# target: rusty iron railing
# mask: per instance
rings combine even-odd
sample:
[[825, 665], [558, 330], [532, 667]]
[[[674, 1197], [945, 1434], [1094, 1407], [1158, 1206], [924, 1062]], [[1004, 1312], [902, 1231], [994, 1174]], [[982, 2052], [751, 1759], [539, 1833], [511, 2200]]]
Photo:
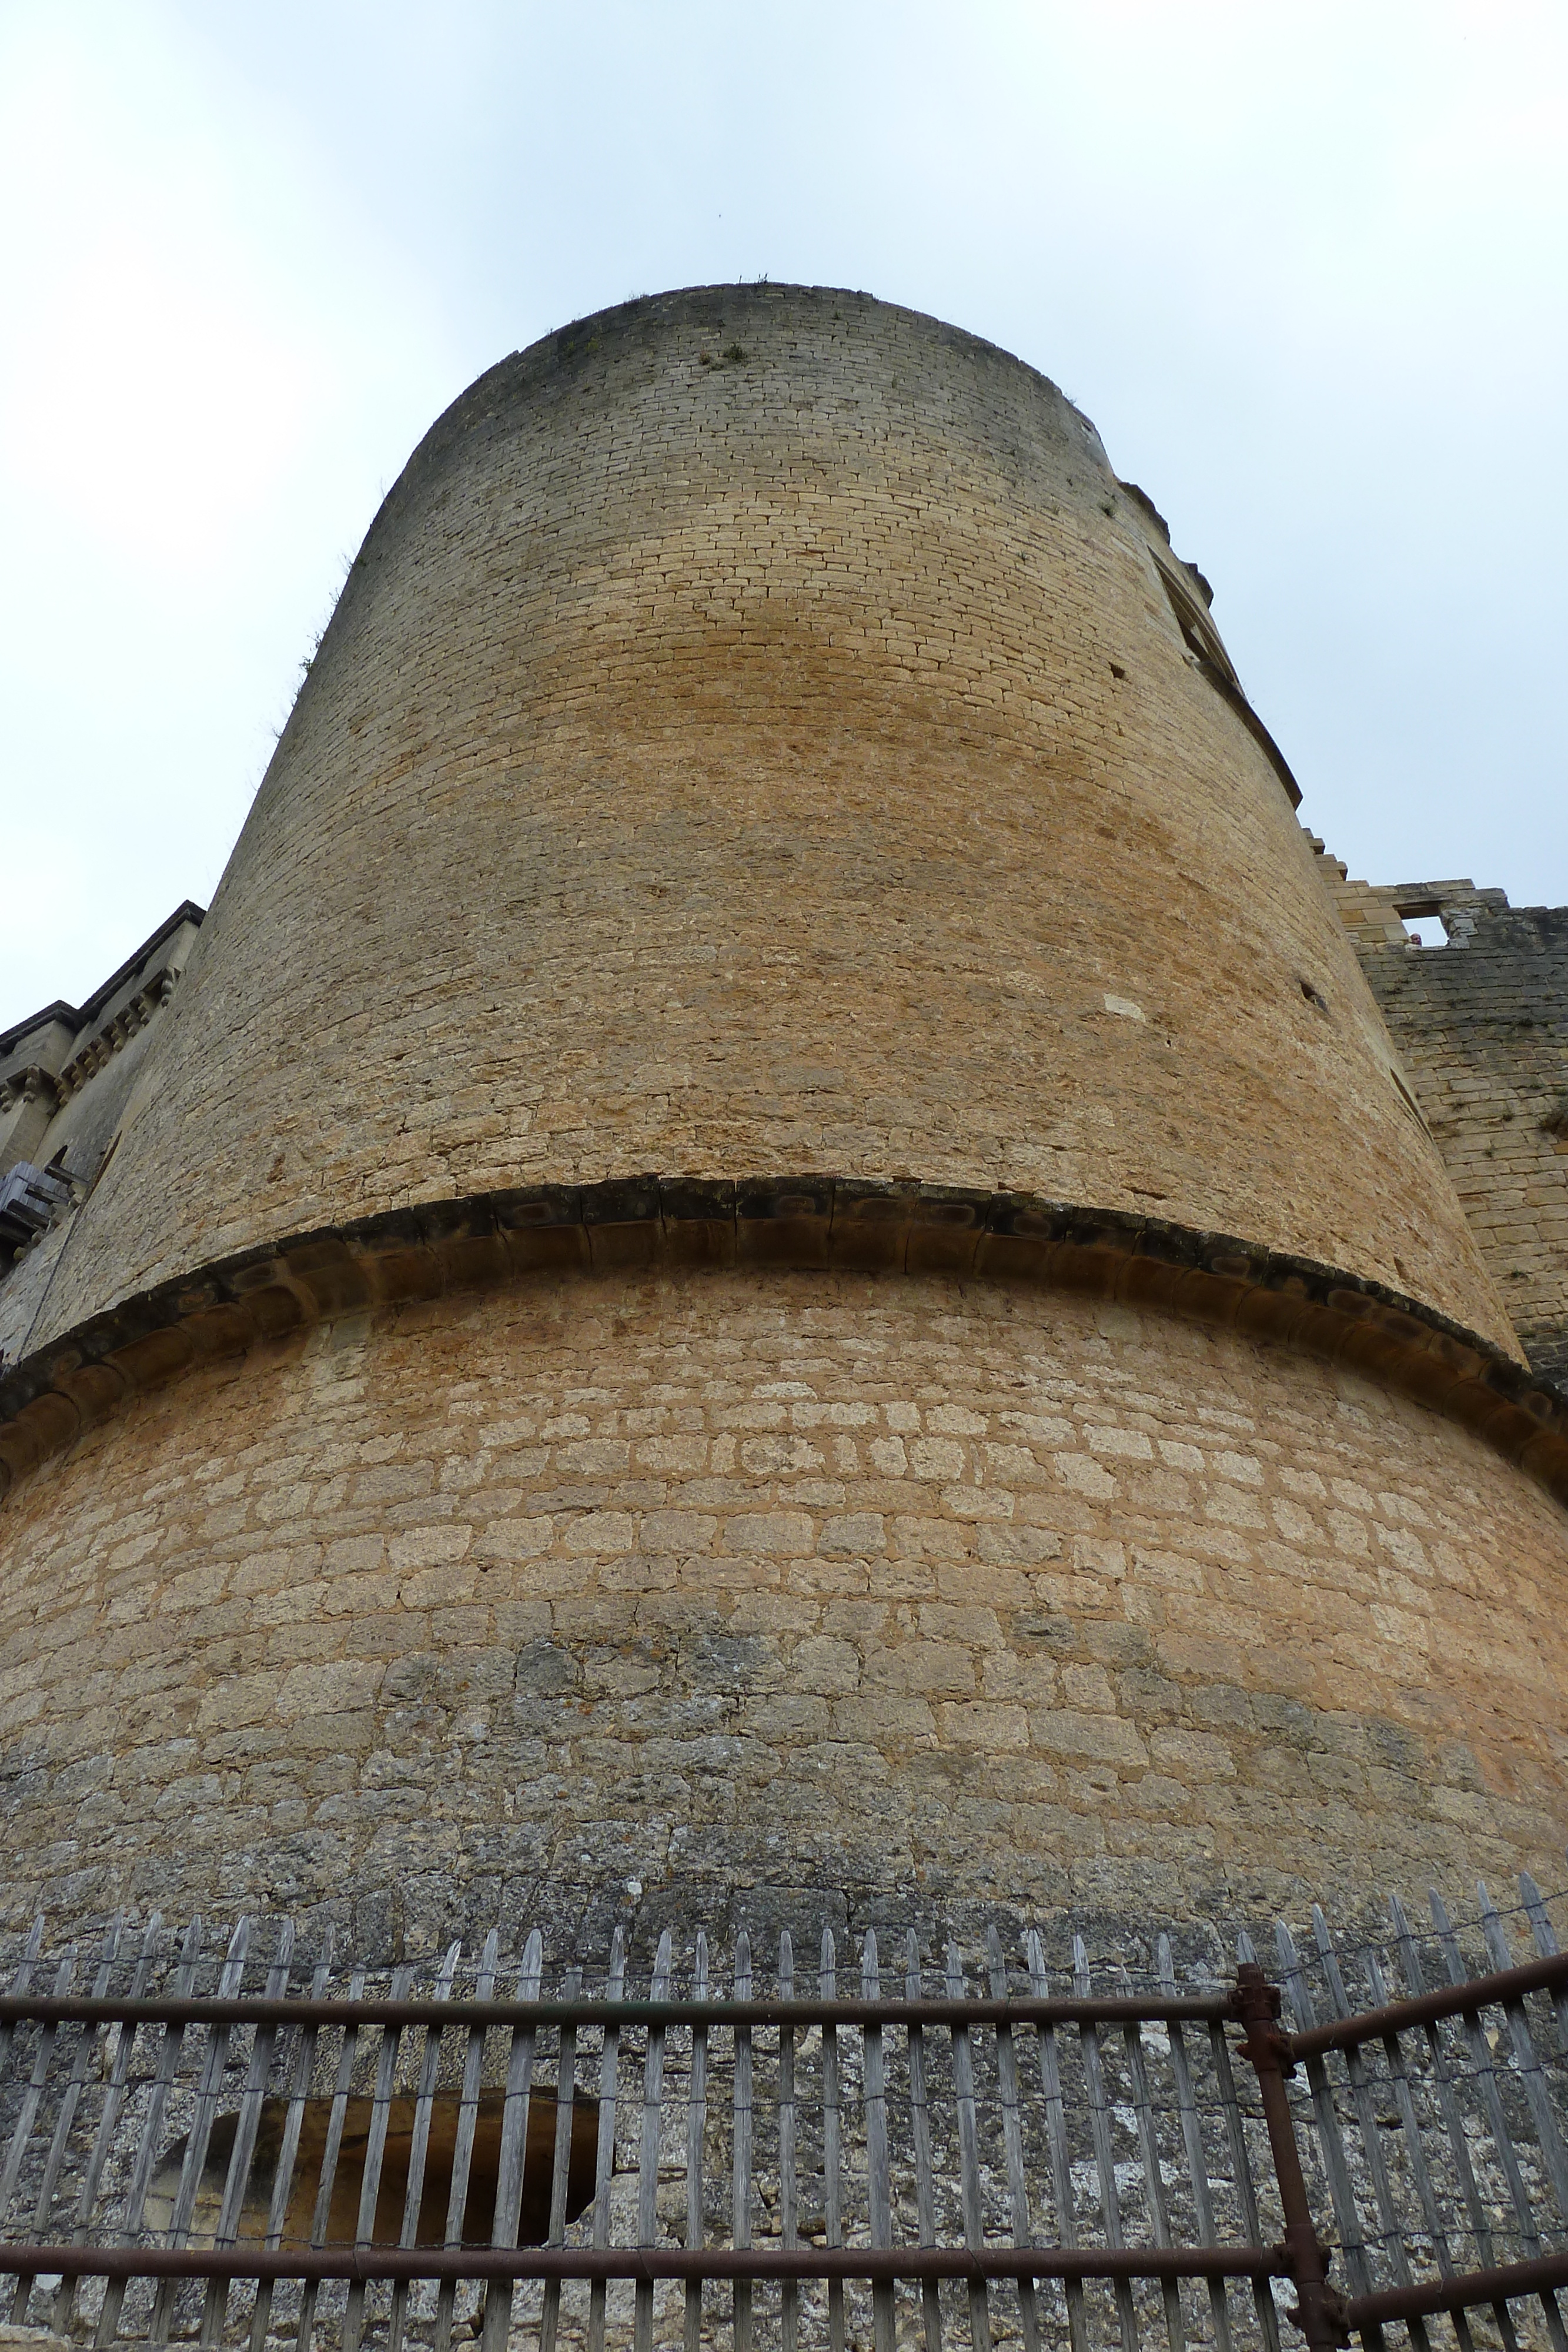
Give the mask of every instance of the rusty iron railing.
[[[1138, 1981], [1069, 1940], [1054, 1979], [1038, 1933], [1009, 1961], [995, 1927], [978, 1963], [908, 1937], [892, 1974], [873, 1934], [844, 1974], [831, 1934], [803, 1966], [784, 1935], [764, 1990], [744, 1935], [722, 1988], [703, 1935], [679, 1974], [669, 1934], [635, 1985], [620, 1933], [591, 1993], [578, 1959], [547, 1988], [538, 1934], [504, 1973], [496, 1930], [466, 1969], [457, 1945], [424, 1970], [297, 1959], [287, 1921], [257, 1959], [249, 1921], [211, 1957], [194, 1922], [171, 1950], [160, 1927], [45, 1964], [39, 1922], [0, 1998], [0, 2317], [117, 2342], [333, 2346], [482, 2344], [696, 2346], [725, 2326], [737, 2347], [848, 2346], [1023, 2343], [1279, 2350], [1281, 2315], [1320, 2352], [1401, 2323], [1420, 2352], [1439, 2314], [1469, 2352], [1474, 2313], [1488, 2342], [1568, 2352], [1557, 2291], [1568, 2285], [1568, 1957], [1558, 1955], [1547, 1904], [1525, 1879], [1517, 1912], [1536, 1956], [1517, 1965], [1501, 1916], [1481, 1896], [1482, 1974], [1434, 1896], [1434, 1929], [1419, 1936], [1396, 1903], [1385, 1936], [1345, 1952], [1319, 1912], [1304, 1955], [1281, 1927], [1272, 1982], [1244, 1937], [1229, 1979], [1158, 1938]], [[1365, 1979], [1369, 2005], [1354, 2006], [1344, 1968]]]

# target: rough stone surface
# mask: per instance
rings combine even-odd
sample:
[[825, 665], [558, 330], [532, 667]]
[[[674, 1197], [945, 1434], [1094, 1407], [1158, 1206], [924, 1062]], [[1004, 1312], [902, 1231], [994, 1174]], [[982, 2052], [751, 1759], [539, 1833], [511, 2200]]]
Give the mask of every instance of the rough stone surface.
[[[1111, 1211], [1197, 1241], [1224, 1235], [1384, 1285], [1520, 1357], [1518, 1338], [1455, 1190], [1415, 1046], [1396, 1051], [1270, 751], [1229, 678], [1203, 586], [1070, 403], [1015, 359], [925, 318], [825, 289], [722, 288], [639, 302], [551, 337], [486, 375], [427, 436], [369, 534], [177, 992], [99, 1086], [103, 1165], [82, 1208], [11, 1273], [6, 1345], [28, 1349], [15, 1483], [0, 1511], [0, 1727], [7, 1792], [5, 1917], [286, 1909], [339, 1922], [358, 1952], [426, 1951], [476, 1923], [725, 1922], [1075, 1909], [1125, 1948], [1155, 1915], [1196, 1925], [1528, 1864], [1555, 1880], [1565, 1833], [1562, 1509], [1458, 1422], [1280, 1345], [1009, 1279], [789, 1271], [763, 1249], [723, 1271], [547, 1273], [463, 1220], [478, 1197], [632, 1178], [899, 1180]], [[417, 1204], [457, 1238], [436, 1271], [384, 1230], [377, 1277], [428, 1302], [346, 1314], [358, 1276], [339, 1227]], [[160, 1320], [88, 1362], [71, 1330], [162, 1281]], [[1288, 1329], [1340, 1328], [1298, 1269]], [[45, 1014], [27, 1026], [26, 1069], [69, 1041]], [[1239, 1316], [1240, 1277], [1218, 1272], [1207, 1312]], [[326, 1319], [282, 1339], [263, 1302]], [[11, 1104], [24, 1152], [48, 1088]], [[1535, 1412], [1481, 1386], [1478, 1417]]]
[[362, 1948], [426, 1950], [477, 1918], [641, 1924], [1006, 1906], [1036, 1916], [1065, 1905], [1112, 1922], [1212, 1917], [1438, 1879], [1466, 1896], [1465, 1871], [1554, 1870], [1564, 1841], [1561, 1511], [1452, 1423], [1291, 1353], [1105, 1304], [981, 1283], [737, 1271], [675, 1279], [537, 1279], [510, 1291], [343, 1319], [140, 1400], [17, 1486], [1, 1516], [7, 1924], [132, 1907], [225, 1916], [249, 1906], [339, 1917]]
[[1123, 491], [1089, 423], [1045, 380], [998, 349], [915, 314], [831, 289], [726, 288], [640, 301], [551, 337], [488, 373], [430, 433], [370, 532], [126, 1114], [118, 1146], [53, 1277], [33, 1346], [123, 1295], [241, 1247], [370, 1210], [534, 1181], [810, 1169], [1023, 1189], [1232, 1233], [1372, 1276], [1516, 1348], [1436, 1152], [1399, 1100], [1385, 1034], [1271, 761], [1198, 663], [1165, 582], [1203, 605], [1145, 499]]

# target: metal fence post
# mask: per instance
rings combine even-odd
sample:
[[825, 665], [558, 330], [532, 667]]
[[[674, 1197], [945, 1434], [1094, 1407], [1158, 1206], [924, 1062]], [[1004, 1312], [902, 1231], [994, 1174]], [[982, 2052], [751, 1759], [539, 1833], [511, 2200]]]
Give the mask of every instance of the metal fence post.
[[1351, 2341], [1343, 2299], [1327, 2283], [1328, 2253], [1317, 2236], [1308, 2200], [1284, 2079], [1294, 2064], [1287, 2037], [1279, 2030], [1280, 1990], [1267, 1981], [1256, 1962], [1243, 1962], [1239, 1969], [1234, 2009], [1248, 2035], [1239, 2048], [1256, 2074], [1284, 2221], [1283, 2248], [1297, 2296], [1297, 2309], [1292, 2315], [1312, 2352], [1331, 2352]]

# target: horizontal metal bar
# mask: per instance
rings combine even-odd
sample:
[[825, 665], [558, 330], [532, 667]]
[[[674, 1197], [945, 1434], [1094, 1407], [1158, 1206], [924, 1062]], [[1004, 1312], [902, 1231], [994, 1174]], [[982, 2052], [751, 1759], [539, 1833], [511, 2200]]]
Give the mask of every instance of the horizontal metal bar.
[[1462, 2308], [1483, 2307], [1568, 2286], [1568, 2252], [1346, 2299], [1344, 2308], [1349, 2326], [1357, 2329], [1387, 2322]]
[[[1233, 1990], [1208, 1994], [1155, 1997], [952, 1999], [683, 2000], [490, 2000], [169, 1996], [62, 1997], [42, 1994], [0, 1996], [0, 2023], [271, 2026], [560, 2028], [569, 2026], [863, 2027], [868, 2025], [921, 2027], [1036, 2026], [1230, 2021], [1238, 2017]], [[1544, 1990], [1568, 1990], [1568, 1952], [1285, 2036], [1291, 2058], [1303, 2058]]]
[[101, 2248], [82, 2245], [0, 2244], [0, 2275], [348, 2281], [591, 2279], [901, 2279], [1270, 2277], [1289, 2275], [1283, 2248], [1243, 2244], [1197, 2248], [1084, 2249], [1056, 2246], [958, 2248], [797, 2247], [730, 2249], [521, 2247], [403, 2249], [382, 2246], [278, 2249]]
[[1568, 1989], [1568, 1952], [1539, 1959], [1509, 1970], [1479, 1977], [1375, 2011], [1334, 2020], [1284, 2037], [1292, 2059], [1302, 2059], [1331, 2049], [1353, 2047], [1406, 2029], [1515, 2000], [1531, 1990]]
[[493, 2027], [502, 2029], [603, 2025], [768, 2027], [772, 2026], [1010, 2026], [1224, 2021], [1232, 2015], [1231, 1994], [1224, 1992], [1171, 1998], [904, 2000], [605, 2000], [535, 2001], [221, 1997], [113, 1997], [0, 1996], [0, 2024], [261, 2025]]

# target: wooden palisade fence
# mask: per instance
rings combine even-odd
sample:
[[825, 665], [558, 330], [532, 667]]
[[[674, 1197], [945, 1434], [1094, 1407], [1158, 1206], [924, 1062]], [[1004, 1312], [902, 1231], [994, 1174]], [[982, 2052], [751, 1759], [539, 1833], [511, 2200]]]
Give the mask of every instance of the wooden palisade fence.
[[678, 1958], [664, 1935], [647, 1978], [633, 1978], [621, 1935], [591, 1986], [579, 1959], [548, 1980], [538, 1934], [503, 1969], [496, 1931], [468, 1964], [457, 1945], [423, 1971], [297, 1956], [293, 1930], [238, 1926], [220, 1954], [194, 1922], [179, 1938], [113, 1930], [96, 1952], [46, 1958], [39, 1921], [0, 2000], [0, 2317], [89, 2341], [363, 2347], [610, 2344], [805, 2347], [999, 2347], [1281, 2352], [1281, 2323], [1320, 2351], [1357, 2336], [1377, 2352], [1396, 2323], [1426, 2352], [1439, 2325], [1458, 2345], [1568, 2351], [1556, 2291], [1568, 2284], [1568, 1982], [1545, 1901], [1527, 1878], [1510, 1920], [1532, 1956], [1521, 1962], [1487, 1896], [1461, 1937], [1434, 1896], [1430, 1930], [1394, 1904], [1382, 1938], [1338, 1948], [1320, 1911], [1302, 1949], [1280, 1927], [1270, 1979], [1245, 1937], [1230, 1980], [1176, 1968], [1166, 1937], [1141, 1974], [1091, 1961], [1081, 1938], [987, 1941], [982, 1953], [867, 1937], [853, 1956], [779, 1943], [764, 1969], [743, 1935], [722, 1977], [703, 1937]]

